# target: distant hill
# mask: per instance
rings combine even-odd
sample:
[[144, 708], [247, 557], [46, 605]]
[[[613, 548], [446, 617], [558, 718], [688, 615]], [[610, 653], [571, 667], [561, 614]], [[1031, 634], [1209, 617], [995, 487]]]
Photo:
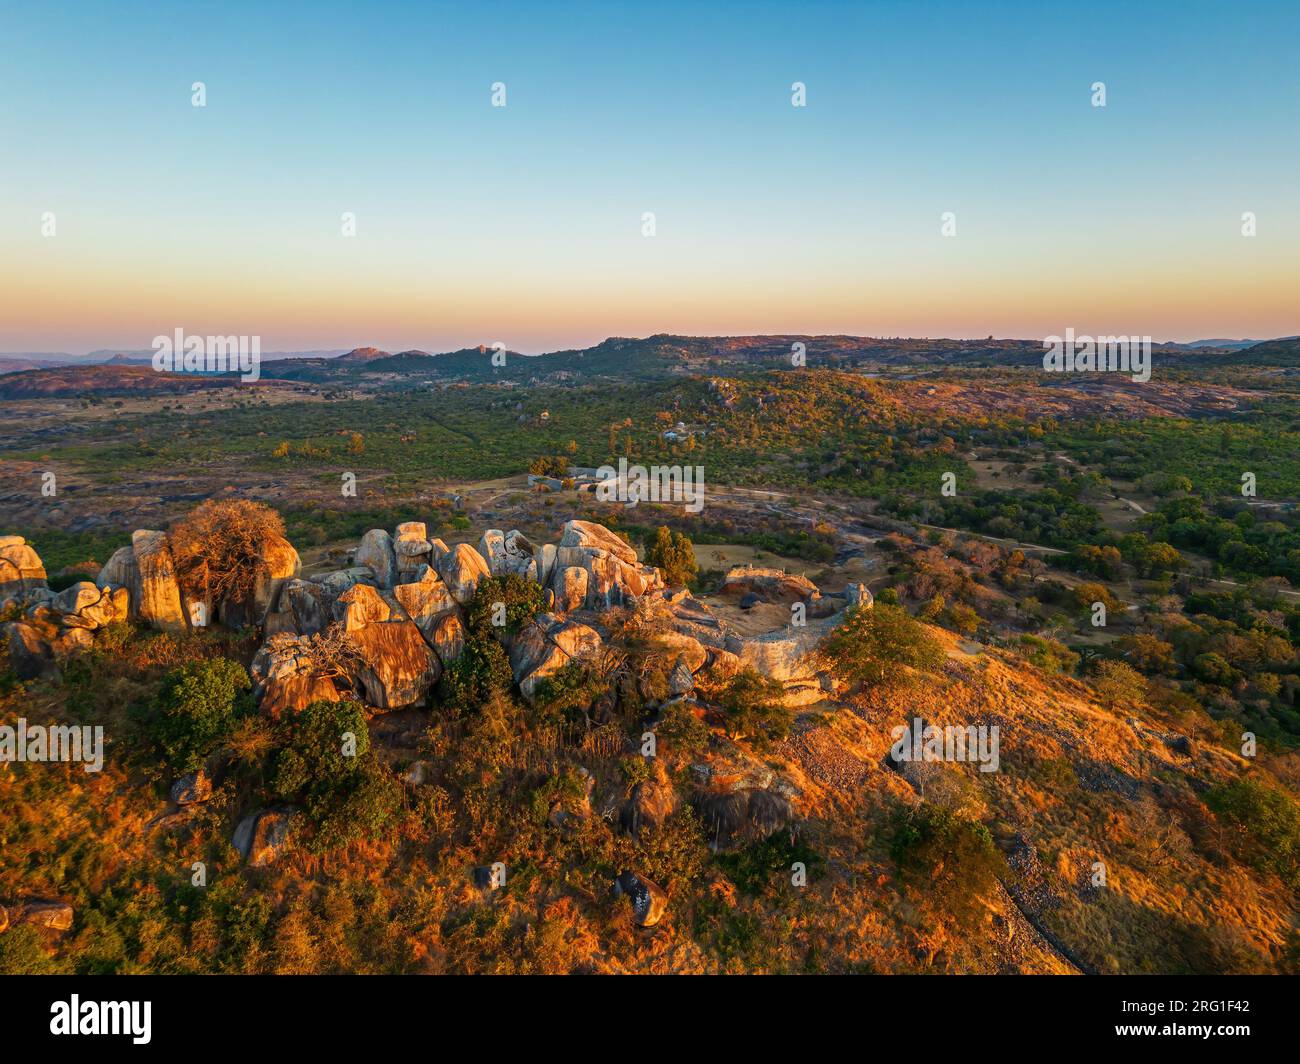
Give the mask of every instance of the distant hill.
[[28, 357], [20, 355], [0, 355], [0, 374], [5, 374], [49, 367], [61, 364], [55, 361]]
[[237, 375], [170, 374], [157, 372], [150, 366], [99, 364], [45, 368], [9, 374], [0, 379], [0, 399], [25, 399], [73, 396], [124, 396], [136, 394], [175, 394], [199, 389], [238, 386], [247, 387]]
[[1232, 362], [1257, 365], [1289, 367], [1300, 366], [1300, 336], [1261, 342], [1239, 352]]
[[[966, 369], [1041, 366], [1043, 348], [1041, 339], [971, 339], [789, 335], [704, 337], [658, 334], [645, 338], [611, 337], [590, 347], [530, 355], [506, 350], [503, 366], [487, 343], [441, 354], [414, 349], [393, 353], [369, 345], [342, 352], [289, 352], [262, 356], [261, 379], [328, 385], [395, 387], [495, 381], [519, 384], [585, 382], [596, 380], [651, 381], [693, 375], [727, 376], [804, 364], [816, 368], [867, 371], [949, 366]], [[79, 388], [105, 394], [145, 391], [182, 391], [194, 385], [210, 386], [214, 378], [154, 374], [150, 353], [101, 351], [99, 364], [45, 362], [33, 356], [0, 356], [0, 373], [11, 379], [33, 373], [32, 380], [6, 384], [7, 394], [59, 394]], [[1300, 366], [1300, 339], [1285, 338], [1241, 346], [1245, 341], [1197, 341], [1186, 344], [1155, 344], [1154, 349], [1171, 366], [1182, 368], [1218, 365], [1281, 367]], [[113, 376], [85, 372], [94, 369], [139, 369], [140, 375]]]
[[389, 352], [373, 347], [360, 347], [351, 350], [337, 357], [342, 361], [361, 362], [373, 361], [392, 357]]

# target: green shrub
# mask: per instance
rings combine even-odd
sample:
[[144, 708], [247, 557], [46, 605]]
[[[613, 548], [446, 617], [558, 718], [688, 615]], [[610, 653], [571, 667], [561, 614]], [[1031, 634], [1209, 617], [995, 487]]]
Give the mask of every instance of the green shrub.
[[514, 635], [530, 620], [545, 609], [544, 592], [541, 586], [516, 573], [507, 573], [485, 578], [480, 581], [467, 608], [468, 629], [478, 636], [492, 636], [500, 640]]
[[1073, 673], [1080, 661], [1080, 655], [1072, 651], [1062, 643], [1049, 637], [1028, 634], [1020, 635], [1019, 644], [1020, 653], [1033, 664], [1048, 673]]
[[717, 860], [733, 883], [744, 893], [757, 896], [777, 887], [791, 888], [792, 866], [797, 862], [803, 864], [810, 883], [823, 865], [822, 858], [800, 840], [792, 841], [789, 832], [783, 830], [734, 853], [720, 855]]
[[898, 868], [899, 878], [910, 891], [963, 924], [973, 922], [982, 911], [983, 901], [995, 887], [999, 874], [1005, 865], [985, 825], [961, 817], [948, 809], [923, 802], [915, 807], [900, 807], [893, 817], [890, 852]]
[[467, 637], [462, 654], [444, 669], [436, 691], [438, 701], [456, 717], [464, 711], [480, 707], [495, 693], [509, 691], [513, 682], [513, 675], [506, 652], [500, 643], [492, 637], [471, 632]]
[[730, 679], [723, 687], [712, 694], [713, 700], [725, 710], [727, 717], [727, 730], [733, 736], [760, 739], [782, 740], [788, 736], [793, 720], [792, 711], [781, 703], [785, 689], [780, 682], [766, 678], [753, 670], [745, 670]]
[[1292, 889], [1300, 886], [1300, 806], [1289, 794], [1245, 777], [1215, 788], [1206, 794], [1206, 803], [1219, 817], [1233, 827], [1237, 852], [1254, 867], [1274, 872]]
[[1094, 685], [1101, 700], [1109, 709], [1122, 703], [1142, 700], [1145, 696], [1147, 684], [1143, 676], [1131, 667], [1122, 662], [1114, 660], [1103, 660], [1097, 663]]
[[678, 702], [665, 708], [655, 729], [659, 743], [667, 743], [669, 748], [681, 752], [685, 757], [690, 757], [703, 750], [708, 744], [710, 732], [707, 726], [695, 716], [685, 704]]
[[648, 563], [659, 568], [663, 573], [665, 582], [670, 586], [687, 586], [698, 576], [699, 570], [691, 540], [681, 532], [674, 532], [662, 525], [656, 531], [654, 541], [649, 545], [646, 556]]
[[533, 717], [544, 722], [571, 721], [582, 721], [582, 713], [608, 686], [598, 673], [582, 663], [572, 661], [541, 681], [534, 692], [533, 703]]
[[169, 672], [163, 679], [160, 691], [151, 706], [145, 729], [169, 770], [178, 775], [199, 769], [210, 754], [221, 746], [240, 722], [254, 712], [249, 675], [240, 664], [224, 658], [215, 658], [185, 664]]
[[396, 816], [401, 804], [401, 786], [376, 762], [371, 752], [367, 725], [362, 707], [352, 702], [317, 701], [308, 705], [286, 723], [285, 745], [274, 760], [271, 788], [276, 798], [299, 805], [316, 829], [308, 845], [319, 853], [360, 838], [379, 835]]
[[834, 665], [844, 679], [866, 686], [878, 685], [889, 679], [899, 679], [899, 668], [906, 667], [929, 671], [939, 670], [946, 658], [941, 645], [926, 631], [925, 627], [900, 607], [879, 603], [872, 608], [853, 608], [843, 622], [823, 639], [819, 649]]

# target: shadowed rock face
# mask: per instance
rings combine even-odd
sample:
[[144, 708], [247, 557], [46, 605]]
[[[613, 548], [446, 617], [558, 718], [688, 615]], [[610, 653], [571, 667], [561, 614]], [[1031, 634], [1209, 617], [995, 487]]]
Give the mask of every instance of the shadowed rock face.
[[668, 899], [665, 891], [646, 877], [630, 871], [623, 871], [616, 877], [613, 889], [614, 896], [628, 898], [632, 906], [634, 918], [639, 927], [647, 928], [652, 927], [659, 923], [667, 909]]
[[460, 657], [465, 645], [466, 629], [458, 611], [450, 611], [438, 616], [427, 630], [422, 629], [427, 642], [431, 645], [444, 667]]
[[552, 614], [542, 614], [523, 627], [510, 642], [508, 652], [514, 678], [525, 698], [532, 701], [541, 682], [571, 662], [589, 659], [598, 654], [603, 644], [599, 634], [588, 626], [575, 621], [566, 621]]
[[1, 630], [8, 643], [8, 664], [19, 679], [30, 679], [54, 673], [55, 669], [53, 649], [50, 643], [36, 627], [20, 622], [5, 624]]
[[251, 867], [262, 867], [273, 862], [289, 845], [292, 811], [287, 809], [269, 809], [256, 812], [244, 818], [235, 829], [232, 844]]
[[101, 587], [112, 585], [121, 586], [130, 590], [136, 585], [137, 577], [133, 548], [128, 545], [116, 550], [102, 568], [96, 580], [96, 584]]

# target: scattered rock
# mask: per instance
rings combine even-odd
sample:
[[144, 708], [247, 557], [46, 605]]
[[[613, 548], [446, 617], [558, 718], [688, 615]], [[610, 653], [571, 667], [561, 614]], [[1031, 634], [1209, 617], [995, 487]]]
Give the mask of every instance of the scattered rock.
[[492, 891], [499, 889], [504, 885], [494, 871], [493, 866], [480, 865], [472, 867], [471, 876], [473, 884], [480, 889]]
[[213, 790], [212, 781], [205, 771], [200, 770], [183, 775], [172, 784], [169, 794], [170, 800], [178, 806], [184, 806], [203, 803], [211, 798]]
[[238, 825], [233, 836], [232, 845], [251, 867], [262, 867], [271, 863], [283, 853], [291, 841], [291, 826], [293, 811], [288, 809], [266, 809], [247, 815]]
[[25, 924], [60, 932], [70, 930], [73, 924], [74, 912], [70, 905], [57, 901], [32, 899], [20, 902], [9, 909], [9, 920], [12, 925]]
[[695, 685], [694, 677], [686, 659], [685, 655], [679, 655], [668, 680], [668, 689], [671, 696], [678, 696], [688, 694], [694, 689]]
[[631, 900], [635, 920], [638, 926], [645, 928], [653, 927], [659, 923], [667, 909], [668, 901], [666, 893], [657, 885], [647, 878], [630, 871], [622, 871], [614, 880], [613, 893], [616, 898], [627, 897]]

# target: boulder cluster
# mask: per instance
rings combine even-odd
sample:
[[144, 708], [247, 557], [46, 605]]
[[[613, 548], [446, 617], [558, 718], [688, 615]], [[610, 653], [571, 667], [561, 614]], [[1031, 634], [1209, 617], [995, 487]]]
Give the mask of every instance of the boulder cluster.
[[143, 529], [109, 558], [94, 582], [82, 581], [56, 594], [49, 588], [39, 555], [19, 536], [0, 537], [0, 607], [12, 620], [4, 626], [12, 667], [23, 678], [52, 673], [67, 652], [92, 644], [94, 630], [126, 618], [156, 629], [180, 631], [216, 622], [232, 627], [255, 626], [265, 635], [250, 669], [260, 707], [270, 716], [296, 711], [313, 700], [357, 697], [376, 710], [423, 705], [444, 670], [462, 654], [467, 640], [466, 610], [483, 578], [513, 574], [540, 587], [546, 609], [505, 640], [512, 675], [525, 699], [533, 700], [542, 682], [571, 662], [594, 659], [603, 648], [602, 614], [611, 607], [638, 606], [672, 656], [669, 697], [688, 700], [701, 674], [720, 679], [750, 668], [782, 683], [788, 705], [808, 704], [824, 698], [834, 685], [808, 651], [845, 605], [870, 604], [870, 593], [858, 585], [829, 602], [809, 580], [772, 569], [741, 567], [728, 573], [723, 592], [804, 603], [809, 620], [757, 636], [741, 636], [684, 588], [668, 588], [658, 568], [640, 563], [635, 549], [601, 524], [570, 519], [556, 543], [535, 544], [519, 531], [486, 530], [476, 547], [464, 542], [451, 548], [417, 520], [364, 533], [346, 568], [303, 578], [297, 551], [279, 535], [268, 535], [255, 551], [258, 568], [251, 599], [238, 603], [191, 601], [179, 584], [167, 534]]
[[[559, 544], [533, 544], [521, 531], [488, 529], [475, 547], [465, 542], [450, 548], [442, 539], [429, 537], [424, 522], [404, 522], [392, 532], [376, 528], [364, 534], [353, 554], [351, 567], [305, 579], [289, 579], [266, 621], [267, 638], [251, 669], [260, 706], [271, 715], [293, 710], [318, 697], [340, 697], [334, 671], [374, 709], [394, 709], [423, 704], [445, 668], [459, 657], [466, 643], [466, 610], [483, 578], [512, 574], [541, 587], [548, 610], [511, 637], [507, 648], [513, 675], [525, 697], [532, 699], [540, 682], [569, 663], [598, 653], [603, 642], [597, 630], [569, 615], [627, 604], [664, 587], [659, 570], [639, 563], [635, 549], [604, 526], [577, 520], [566, 523]], [[322, 661], [321, 641], [335, 625], [346, 635], [346, 660]]]

